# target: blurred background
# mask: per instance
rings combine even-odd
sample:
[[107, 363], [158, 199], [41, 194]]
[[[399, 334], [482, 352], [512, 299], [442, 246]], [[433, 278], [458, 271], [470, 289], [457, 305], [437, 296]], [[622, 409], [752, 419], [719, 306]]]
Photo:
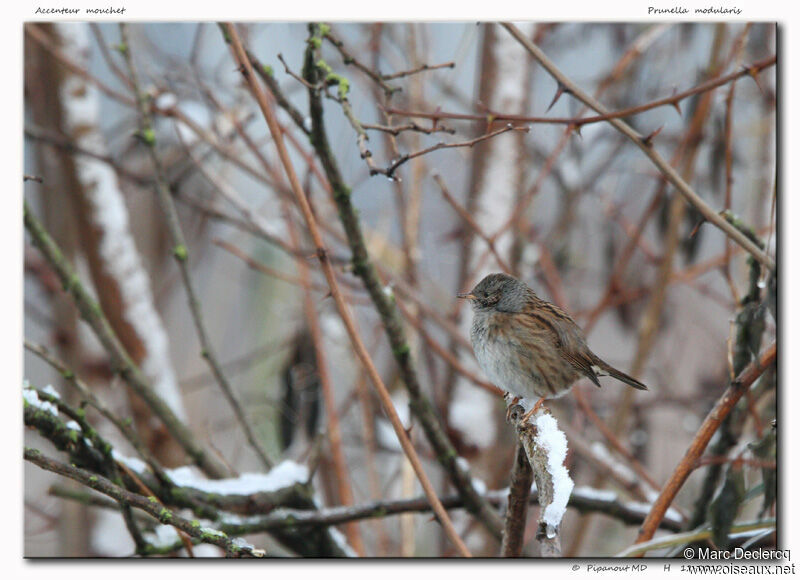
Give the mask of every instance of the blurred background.
[[[332, 191], [332, 172], [315, 149], [304, 65], [309, 45], [318, 70], [327, 71], [321, 114], [338, 176], [348, 188], [379, 283], [399, 316], [420, 388], [475, 486], [502, 516], [516, 440], [501, 400], [478, 368], [468, 341], [471, 312], [453, 297], [491, 271], [510, 271], [574, 316], [597, 355], [648, 384], [650, 392], [634, 392], [608, 379], [600, 391], [586, 380], [549, 406], [568, 438], [570, 475], [593, 505], [568, 511], [561, 528], [564, 556], [614, 556], [632, 544], [643, 516], [730, 379], [775, 338], [775, 279], [678, 195], [644, 154], [607, 122], [570, 122], [595, 115], [555, 82], [502, 27], [494, 23], [332, 23], [310, 40], [306, 24], [250, 23], [236, 25], [265, 86], [270, 88], [292, 159], [321, 226], [332, 263], [365, 341], [441, 497], [460, 497], [409, 404], [408, 377], [355, 263]], [[25, 25], [25, 201], [56, 242], [153, 388], [232, 477], [287, 460], [310, 468], [313, 508], [421, 498], [421, 490], [348, 339], [261, 113], [246, 87], [221, 31], [215, 23], [138, 23], [128, 25], [124, 39], [117, 24]], [[775, 256], [776, 182], [776, 26], [763, 23], [674, 24], [526, 23], [517, 25], [572, 81], [613, 111], [641, 107], [624, 117], [715, 211], [729, 210], [729, 219]], [[25, 379], [38, 390], [50, 384], [68, 404], [81, 408], [86, 399], [33, 350], [44, 347], [81, 378], [114, 416], [127, 420], [159, 463], [172, 469], [190, 462], [153, 410], [114, 373], [107, 351], [85, 323], [46, 259], [25, 236]], [[771, 369], [758, 380], [719, 431], [674, 503], [664, 535], [708, 524], [727, 542], [734, 523], [774, 517], [776, 381]], [[25, 466], [25, 556], [131, 556], [137, 549], [119, 510], [100, 507], [74, 491], [86, 490], [27, 462]], [[453, 555], [440, 527], [424, 512], [364, 519], [338, 527], [340, 552], [299, 546], [265, 532], [245, 536], [274, 555], [343, 555], [435, 557]], [[451, 510], [457, 530], [475, 555], [497, 556], [499, 543], [467, 509]], [[200, 307], [193, 313], [175, 251], [174, 230], [154, 192], [160, 183], [170, 193], [185, 242], [187, 271]], [[86, 416], [122, 458], [138, 456], [128, 440], [89, 405]], [[65, 456], [35, 428], [28, 428], [24, 443], [62, 460]], [[209, 347], [240, 408], [231, 405], [202, 354]], [[536, 556], [536, 503], [530, 504], [526, 552]], [[137, 86], [153, 122], [152, 132], [142, 131]], [[209, 340], [205, 346], [197, 333], [197, 311]], [[206, 543], [194, 555], [224, 555]], [[745, 539], [774, 545], [774, 533]], [[635, 515], [627, 521], [611, 508], [621, 505]]]

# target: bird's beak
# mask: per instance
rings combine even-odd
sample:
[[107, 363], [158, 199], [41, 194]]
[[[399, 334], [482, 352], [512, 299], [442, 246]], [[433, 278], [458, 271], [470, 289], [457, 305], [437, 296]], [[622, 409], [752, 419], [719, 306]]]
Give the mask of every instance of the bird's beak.
[[475, 295], [474, 295], [470, 293], [460, 293], [456, 295], [456, 297], [462, 299], [467, 299], [471, 300], [476, 299]]

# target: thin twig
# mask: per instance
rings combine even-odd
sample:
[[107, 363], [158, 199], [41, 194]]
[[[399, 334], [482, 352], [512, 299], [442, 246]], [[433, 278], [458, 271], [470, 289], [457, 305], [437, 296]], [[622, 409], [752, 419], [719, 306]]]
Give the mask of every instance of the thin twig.
[[[323, 397], [328, 426], [327, 432], [336, 479], [339, 503], [344, 506], [354, 505], [353, 492], [343, 448], [341, 428], [333, 388], [332, 380], [324, 347], [324, 339], [312, 291], [311, 276], [307, 262], [297, 261], [303, 292], [303, 307], [315, 353], [317, 374]], [[346, 537], [358, 555], [363, 557], [366, 553], [361, 533], [356, 523], [350, 523], [345, 528]], [[299, 234], [291, 217], [287, 216], [285, 220], [292, 245], [297, 248], [300, 243]]]
[[100, 475], [94, 474], [86, 470], [56, 461], [45, 456], [38, 449], [24, 448], [24, 459], [44, 469], [69, 478], [112, 498], [119, 502], [143, 510], [163, 524], [171, 525], [193, 537], [222, 548], [228, 556], [237, 557], [245, 556], [254, 557], [264, 557], [264, 551], [252, 548], [234, 541], [223, 532], [202, 526], [196, 521], [187, 520], [164, 506], [158, 501], [153, 501], [149, 498], [126, 490]]
[[455, 68], [455, 63], [451, 61], [435, 65], [430, 65], [424, 64], [412, 69], [391, 74], [383, 75], [380, 77], [385, 81], [394, 80], [400, 78], [424, 72], [445, 68]]
[[371, 175], [379, 173], [391, 178], [399, 167], [410, 160], [441, 149], [472, 147], [476, 144], [493, 138], [504, 133], [511, 131], [522, 131], [528, 133], [529, 127], [521, 127], [508, 124], [502, 128], [467, 141], [452, 143], [440, 142], [430, 147], [414, 152], [402, 155], [401, 157], [393, 161], [387, 168], [375, 170]]
[[495, 241], [497, 236], [488, 236], [477, 223], [467, 210], [460, 205], [454, 198], [439, 173], [435, 173], [433, 177], [440, 189], [443, 196], [461, 218], [487, 245], [502, 270], [507, 273], [512, 273], [511, 267], [507, 263], [500, 255], [496, 248]]
[[251, 447], [267, 469], [272, 467], [273, 463], [257, 438], [242, 407], [236, 397], [231, 386], [222, 371], [208, 336], [203, 318], [202, 309], [190, 275], [188, 263], [188, 251], [173, 200], [164, 176], [162, 165], [155, 149], [155, 136], [147, 98], [141, 91], [139, 80], [132, 59], [126, 24], [120, 23], [120, 31], [123, 44], [127, 49], [123, 51], [139, 112], [140, 135], [147, 148], [155, 172], [155, 189], [166, 218], [166, 223], [173, 246], [172, 253], [178, 265], [186, 291], [189, 306], [201, 346], [201, 354], [212, 370], [224, 395], [232, 408]]
[[90, 326], [110, 357], [113, 368], [149, 406], [196, 464], [212, 477], [224, 477], [228, 472], [227, 468], [215, 458], [211, 452], [203, 448], [190, 430], [176, 415], [155, 390], [127, 352], [109, 323], [99, 304], [91, 297], [53, 239], [49, 235], [24, 202], [23, 215], [26, 229], [48, 263], [52, 266], [66, 290], [70, 293], [81, 316]]
[[753, 360], [726, 389], [706, 417], [682, 459], [659, 494], [641, 528], [636, 543], [648, 542], [652, 537], [665, 513], [686, 480], [695, 468], [698, 460], [722, 422], [735, 406], [738, 401], [761, 374], [775, 362], [777, 354], [776, 344], [774, 341], [762, 354], [758, 360]]
[[[687, 202], [695, 207], [705, 218], [771, 270], [775, 269], [775, 261], [750, 240], [718, 214], [712, 210], [681, 176], [655, 151], [651, 142], [619, 118], [609, 118], [608, 122], [629, 139], [652, 161], [670, 183], [677, 189]], [[511, 23], [501, 23], [548, 72], [557, 82], [568, 88], [572, 95], [602, 115], [611, 114], [603, 105], [582, 90], [557, 68], [547, 56]]]
[[425, 473], [418, 456], [395, 409], [390, 395], [383, 382], [355, 328], [349, 309], [340, 292], [333, 268], [327, 258], [327, 251], [305, 194], [293, 167], [274, 113], [264, 93], [254, 77], [254, 72], [235, 29], [232, 24], [224, 24], [230, 39], [233, 56], [240, 66], [243, 75], [266, 120], [280, 158], [305, 219], [318, 254], [318, 258], [355, 351], [370, 376], [402, 447], [413, 467], [424, 490], [448, 537], [457, 548], [462, 556], [469, 557], [470, 553], [459, 537], [449, 517]]
[[[713, 79], [679, 93], [644, 104], [612, 112], [605, 112], [596, 116], [584, 117], [549, 117], [508, 114], [497, 112], [489, 112], [482, 114], [459, 113], [439, 111], [434, 112], [416, 111], [410, 111], [387, 107], [387, 112], [400, 116], [438, 120], [443, 119], [477, 121], [484, 121], [488, 118], [497, 121], [522, 122], [532, 124], [554, 124], [571, 126], [579, 128], [585, 125], [620, 119], [664, 106], [670, 106], [674, 107], [683, 100], [698, 94], [707, 92], [746, 76], [754, 77], [764, 70], [776, 64], [778, 58], [773, 55], [730, 74]], [[598, 110], [594, 106], [588, 105], [593, 109]]]
[[44, 346], [24, 339], [24, 348], [39, 357], [61, 374], [67, 384], [76, 389], [83, 399], [116, 427], [151, 468], [164, 482], [169, 479], [161, 466], [147, 447], [141, 440], [129, 422], [119, 418], [111, 411], [92, 393], [90, 389], [70, 368], [51, 353]]

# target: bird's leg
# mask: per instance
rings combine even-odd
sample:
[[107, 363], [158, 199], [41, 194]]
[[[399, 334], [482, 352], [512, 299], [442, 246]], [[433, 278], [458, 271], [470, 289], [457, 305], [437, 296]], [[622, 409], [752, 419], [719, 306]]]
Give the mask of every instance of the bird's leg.
[[510, 418], [511, 411], [514, 406], [518, 404], [521, 398], [518, 396], [512, 396], [510, 392], [507, 392], [504, 397], [505, 400], [512, 399], [508, 404], [506, 414], [506, 422], [509, 423], [511, 422], [511, 416]]
[[541, 397], [529, 411], [528, 411], [522, 416], [521, 421], [523, 424], [528, 422], [530, 418], [534, 416], [538, 410], [542, 407], [546, 397]]

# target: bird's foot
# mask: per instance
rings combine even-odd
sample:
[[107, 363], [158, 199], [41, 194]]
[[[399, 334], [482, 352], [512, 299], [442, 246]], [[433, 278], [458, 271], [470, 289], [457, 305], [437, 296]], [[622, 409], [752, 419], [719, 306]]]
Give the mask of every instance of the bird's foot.
[[528, 422], [537, 412], [542, 407], [546, 397], [541, 397], [530, 410], [525, 413], [522, 417], [520, 421], [524, 424]]
[[518, 396], [512, 396], [511, 393], [506, 393], [505, 398], [508, 404], [506, 414], [506, 422], [509, 423], [511, 422], [511, 412], [514, 406], [518, 404], [521, 398]]

